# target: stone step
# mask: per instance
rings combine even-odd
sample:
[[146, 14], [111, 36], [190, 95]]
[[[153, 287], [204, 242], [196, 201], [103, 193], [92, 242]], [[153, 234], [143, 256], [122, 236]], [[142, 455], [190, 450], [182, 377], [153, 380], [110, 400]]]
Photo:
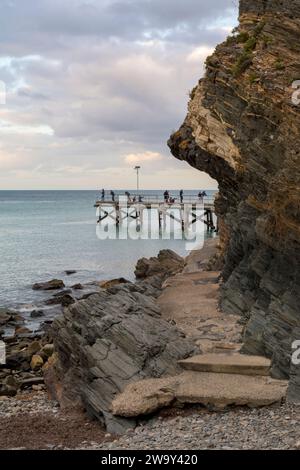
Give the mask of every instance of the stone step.
[[250, 407], [260, 407], [270, 405], [277, 402], [281, 402], [286, 394], [287, 386], [287, 382], [276, 380], [263, 376], [254, 376], [234, 374], [228, 374], [204, 372], [186, 372], [184, 378], [180, 383], [176, 391], [176, 399], [181, 403], [190, 403], [207, 405], [223, 408], [229, 405], [234, 405], [239, 406], [246, 405]]
[[203, 372], [186, 371], [177, 376], [158, 379], [148, 379], [133, 383], [127, 386], [123, 392], [116, 397], [112, 403], [111, 410], [114, 415], [125, 417], [135, 417], [150, 414], [164, 407], [174, 404], [200, 404], [211, 408], [222, 409], [230, 405], [254, 407], [260, 407], [282, 402], [286, 395], [287, 381], [274, 380], [269, 377]]
[[194, 356], [187, 359], [178, 361], [178, 362], [183, 369], [201, 372], [208, 372], [228, 374], [234, 374], [254, 376], [256, 375], [263, 376], [268, 376], [272, 362], [268, 359], [260, 356], [252, 356], [235, 353], [213, 353], [211, 354], [206, 354]]

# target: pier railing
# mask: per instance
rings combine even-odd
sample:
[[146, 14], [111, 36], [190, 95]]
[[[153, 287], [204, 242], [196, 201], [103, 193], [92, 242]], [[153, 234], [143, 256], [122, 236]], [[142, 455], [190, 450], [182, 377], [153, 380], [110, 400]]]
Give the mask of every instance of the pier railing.
[[149, 205], [153, 204], [153, 205], [162, 203], [166, 202], [169, 204], [177, 204], [181, 203], [186, 204], [198, 204], [203, 202], [206, 206], [214, 205], [215, 201], [215, 196], [208, 196], [200, 197], [197, 195], [183, 195], [182, 200], [180, 196], [170, 194], [170, 199], [166, 200], [163, 195], [155, 194], [146, 194], [148, 195], [130, 193], [130, 196], [126, 196], [125, 194], [120, 194], [116, 193], [113, 200], [112, 195], [108, 194], [102, 199], [101, 194], [96, 201], [96, 205], [103, 203], [111, 203], [113, 204], [119, 201], [119, 198], [125, 199], [130, 203], [140, 202]]

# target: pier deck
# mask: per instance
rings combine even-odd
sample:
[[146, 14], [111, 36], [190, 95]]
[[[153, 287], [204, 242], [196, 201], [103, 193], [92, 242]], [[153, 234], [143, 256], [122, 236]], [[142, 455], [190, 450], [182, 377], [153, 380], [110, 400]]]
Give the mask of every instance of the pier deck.
[[[216, 230], [214, 219], [215, 209], [214, 198], [204, 197], [203, 199], [196, 196], [184, 196], [182, 200], [178, 198], [173, 201], [166, 200], [162, 197], [157, 195], [137, 196], [128, 197], [116, 195], [115, 199], [109, 198], [100, 199], [96, 201], [95, 206], [97, 208], [98, 224], [108, 218], [112, 219], [118, 227], [126, 218], [135, 220], [143, 224], [143, 214], [144, 210], [156, 210], [158, 215], [159, 224], [160, 228], [166, 221], [167, 217], [180, 223], [184, 231], [186, 226], [194, 223], [199, 219], [206, 225], [208, 230]], [[200, 218], [196, 211], [200, 208], [203, 213]], [[188, 213], [192, 214], [192, 219], [190, 222]], [[174, 215], [174, 211], [178, 211], [178, 216]]]

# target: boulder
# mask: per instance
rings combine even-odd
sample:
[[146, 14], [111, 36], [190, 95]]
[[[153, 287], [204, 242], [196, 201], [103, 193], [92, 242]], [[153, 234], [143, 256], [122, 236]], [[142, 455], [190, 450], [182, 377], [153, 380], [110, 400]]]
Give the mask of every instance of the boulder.
[[70, 294], [66, 294], [61, 298], [61, 302], [60, 302], [63, 307], [66, 307], [74, 303], [75, 301], [75, 300]]
[[64, 283], [62, 280], [54, 279], [49, 281], [40, 283], [35, 283], [32, 287], [33, 290], [43, 290], [47, 291], [52, 290], [56, 290], [61, 289], [65, 287]]
[[33, 310], [30, 315], [31, 318], [39, 318], [44, 316], [44, 312], [41, 310]]
[[0, 325], [2, 326], [8, 323], [12, 318], [13, 317], [9, 314], [7, 310], [3, 309], [3, 311], [1, 308], [0, 313]]
[[82, 284], [80, 283], [78, 283], [70, 287], [73, 289], [76, 290], [83, 290], [84, 288]]
[[135, 271], [135, 275], [137, 279], [144, 279], [153, 276], [159, 275], [163, 276], [175, 274], [179, 272], [183, 269], [185, 263], [184, 259], [177, 254], [171, 250], [163, 250], [159, 252], [158, 257], [153, 257], [149, 259], [145, 258], [140, 259], [137, 263]]
[[74, 299], [71, 294], [70, 296], [71, 290], [66, 290], [64, 291], [59, 293], [55, 295], [51, 298], [46, 300], [45, 304], [48, 305], [61, 305], [64, 307], [68, 306], [75, 302], [75, 299]]
[[35, 371], [36, 370], [40, 370], [44, 363], [43, 358], [39, 355], [35, 354], [34, 356], [33, 354], [30, 364], [31, 369]]
[[52, 344], [47, 344], [43, 346], [41, 352], [47, 356], [47, 357], [51, 357], [53, 355], [54, 351], [54, 345]]
[[40, 342], [35, 340], [31, 342], [25, 352], [25, 356], [30, 359], [32, 358], [32, 356], [39, 352], [41, 348], [41, 346]]
[[26, 327], [22, 326], [18, 326], [15, 330], [15, 334], [20, 336], [24, 335], [28, 335], [28, 334], [30, 335], [32, 333], [30, 329]]
[[[59, 359], [57, 353], [54, 353], [48, 360], [44, 365], [42, 369], [44, 382], [45, 383], [49, 394], [52, 399], [60, 404], [61, 407], [65, 407], [69, 405], [69, 399], [64, 397], [71, 394], [68, 392], [63, 392], [63, 387], [62, 370]], [[80, 401], [77, 397], [77, 402], [79, 405]], [[67, 383], [63, 386], [67, 388]], [[77, 404], [72, 403], [73, 407]]]
[[6, 367], [10, 369], [20, 369], [22, 365], [26, 360], [26, 358], [24, 354], [24, 352], [20, 352], [14, 351], [6, 355]]
[[148, 415], [157, 411], [160, 409], [171, 405], [175, 398], [176, 380], [173, 376], [161, 379], [152, 379], [144, 380], [134, 383], [128, 385], [122, 393], [115, 398], [111, 406], [111, 411], [113, 415], [131, 418], [141, 416]]
[[103, 281], [99, 283], [100, 287], [104, 289], [108, 289], [116, 285], [125, 284], [129, 282], [129, 281], [124, 278], [116, 278], [118, 279], [114, 279], [107, 281]]
[[19, 383], [13, 375], [10, 375], [6, 378], [5, 383], [7, 386], [15, 388], [17, 391], [18, 389], [20, 384]]
[[26, 378], [21, 381], [20, 388], [22, 389], [29, 388], [33, 386], [39, 385], [43, 385], [44, 384], [44, 380], [43, 377], [29, 377], [31, 378]]
[[1, 378], [0, 392], [0, 396], [3, 397], [3, 396], [12, 397], [16, 395], [18, 391], [20, 385], [13, 375], [10, 374], [10, 371], [9, 375], [3, 378]]
[[9, 309], [4, 308], [0, 308], [0, 326], [4, 326], [9, 323], [14, 323], [21, 320], [21, 317], [18, 316], [16, 312]]
[[[175, 327], [162, 318], [154, 297], [148, 293], [146, 285], [141, 286], [130, 283], [114, 286], [109, 290], [103, 290], [68, 307], [60, 317], [53, 322], [52, 333], [56, 353], [44, 367], [45, 382], [54, 399], [58, 399], [63, 406], [81, 403], [91, 416], [95, 417], [105, 424], [109, 432], [121, 433], [135, 424], [133, 421], [113, 416], [110, 409], [113, 398], [129, 384], [143, 378], [159, 377], [176, 373], [179, 369], [177, 361], [182, 358], [188, 358], [196, 349], [194, 343]], [[148, 288], [152, 292], [152, 285]]]

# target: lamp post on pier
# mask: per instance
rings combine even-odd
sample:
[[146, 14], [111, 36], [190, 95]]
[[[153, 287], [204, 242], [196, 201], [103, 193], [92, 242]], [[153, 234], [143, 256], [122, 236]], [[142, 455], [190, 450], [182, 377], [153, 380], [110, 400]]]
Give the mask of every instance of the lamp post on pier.
[[139, 172], [141, 168], [140, 166], [135, 166], [134, 169], [136, 171], [137, 175], [137, 195], [139, 196]]

